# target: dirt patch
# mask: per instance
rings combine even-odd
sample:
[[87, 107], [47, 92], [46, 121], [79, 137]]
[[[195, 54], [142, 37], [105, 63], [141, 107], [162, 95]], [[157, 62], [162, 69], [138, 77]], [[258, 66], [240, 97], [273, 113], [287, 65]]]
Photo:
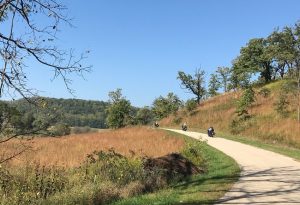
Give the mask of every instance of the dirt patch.
[[176, 153], [172, 153], [161, 157], [155, 158], [148, 158], [144, 164], [145, 169], [148, 170], [160, 170], [164, 172], [167, 177], [167, 178], [171, 178], [175, 175], [180, 175], [184, 177], [190, 176], [191, 175], [203, 173], [204, 171], [196, 166], [186, 158], [184, 157], [180, 154]]

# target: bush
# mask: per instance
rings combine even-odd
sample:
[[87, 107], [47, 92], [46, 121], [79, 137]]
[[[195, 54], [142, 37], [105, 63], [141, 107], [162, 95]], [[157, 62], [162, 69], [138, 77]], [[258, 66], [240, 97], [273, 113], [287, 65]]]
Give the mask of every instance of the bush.
[[71, 129], [70, 126], [69, 126], [65, 124], [58, 124], [56, 125], [52, 127], [51, 126], [50, 133], [53, 136], [60, 136], [69, 135], [71, 133]]
[[288, 109], [289, 101], [286, 99], [288, 99], [286, 94], [282, 93], [280, 93], [279, 97], [275, 103], [274, 104], [275, 109], [277, 113], [284, 117], [287, 117], [288, 113]]
[[62, 169], [55, 167], [40, 167], [38, 164], [34, 167], [27, 167], [18, 171], [18, 172], [11, 174], [6, 170], [0, 167], [0, 188], [1, 204], [36, 204], [35, 202], [38, 200], [43, 200], [56, 193], [61, 191], [65, 189], [66, 185], [68, 184], [68, 180], [66, 176], [66, 172]]
[[189, 100], [187, 100], [185, 104], [185, 107], [188, 112], [192, 112], [193, 111], [197, 108], [198, 104], [195, 100], [191, 99]]

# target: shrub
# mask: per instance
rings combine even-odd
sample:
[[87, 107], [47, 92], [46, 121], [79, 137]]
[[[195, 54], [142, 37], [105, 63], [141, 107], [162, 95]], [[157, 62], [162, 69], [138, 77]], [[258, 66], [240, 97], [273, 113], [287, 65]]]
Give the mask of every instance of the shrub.
[[65, 124], [58, 124], [54, 126], [50, 129], [50, 134], [53, 136], [60, 136], [69, 135], [71, 133], [71, 129], [70, 126], [69, 126]]
[[192, 112], [193, 111], [197, 108], [198, 104], [195, 100], [191, 99], [189, 100], [187, 100], [185, 104], [185, 107], [188, 112]]
[[274, 104], [275, 109], [277, 113], [284, 117], [287, 117], [288, 113], [288, 108], [289, 102], [286, 94], [282, 93], [280, 93], [279, 97], [275, 103]]
[[46, 168], [45, 166], [41, 167], [38, 164], [33, 167], [27, 167], [18, 171], [18, 172], [12, 174], [2, 168], [1, 167], [0, 174], [0, 195], [2, 199], [1, 204], [34, 204], [38, 200], [43, 200], [56, 193], [63, 191], [68, 183], [66, 172], [62, 169], [56, 167], [52, 167]]

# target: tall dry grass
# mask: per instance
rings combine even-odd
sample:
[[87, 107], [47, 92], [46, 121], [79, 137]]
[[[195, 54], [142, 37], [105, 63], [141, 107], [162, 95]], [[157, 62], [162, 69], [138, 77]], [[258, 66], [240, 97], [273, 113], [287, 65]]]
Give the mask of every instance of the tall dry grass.
[[2, 144], [0, 146], [0, 155], [8, 155], [23, 147], [21, 144], [30, 145], [32, 148], [8, 163], [13, 166], [20, 166], [32, 163], [39, 163], [42, 165], [56, 165], [66, 167], [75, 167], [80, 165], [86, 158], [86, 156], [94, 151], [107, 150], [113, 148], [118, 152], [125, 155], [131, 155], [133, 152], [138, 155], [156, 156], [160, 156], [180, 150], [184, 145], [184, 140], [169, 136], [166, 132], [144, 127], [138, 128], [127, 128], [108, 132], [71, 135], [58, 138], [36, 138], [30, 141], [24, 140], [13, 140], [8, 143]]

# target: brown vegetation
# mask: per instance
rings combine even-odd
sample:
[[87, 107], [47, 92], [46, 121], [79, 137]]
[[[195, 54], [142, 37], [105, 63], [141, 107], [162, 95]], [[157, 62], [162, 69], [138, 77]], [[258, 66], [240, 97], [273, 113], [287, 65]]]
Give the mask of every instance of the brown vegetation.
[[20, 142], [30, 145], [33, 148], [10, 162], [11, 165], [22, 165], [30, 163], [39, 163], [42, 165], [55, 165], [67, 167], [75, 167], [80, 165], [85, 160], [87, 155], [95, 151], [106, 150], [113, 148], [118, 152], [127, 156], [132, 154], [145, 155], [152, 157], [157, 157], [165, 155], [169, 153], [178, 151], [183, 147], [184, 143], [182, 139], [171, 137], [166, 132], [148, 128], [143, 127], [139, 128], [127, 128], [109, 132], [97, 133], [82, 134], [66, 136], [58, 138], [36, 138], [30, 141], [24, 140], [14, 140], [0, 146], [0, 155], [7, 155], [15, 151], [20, 146]]

